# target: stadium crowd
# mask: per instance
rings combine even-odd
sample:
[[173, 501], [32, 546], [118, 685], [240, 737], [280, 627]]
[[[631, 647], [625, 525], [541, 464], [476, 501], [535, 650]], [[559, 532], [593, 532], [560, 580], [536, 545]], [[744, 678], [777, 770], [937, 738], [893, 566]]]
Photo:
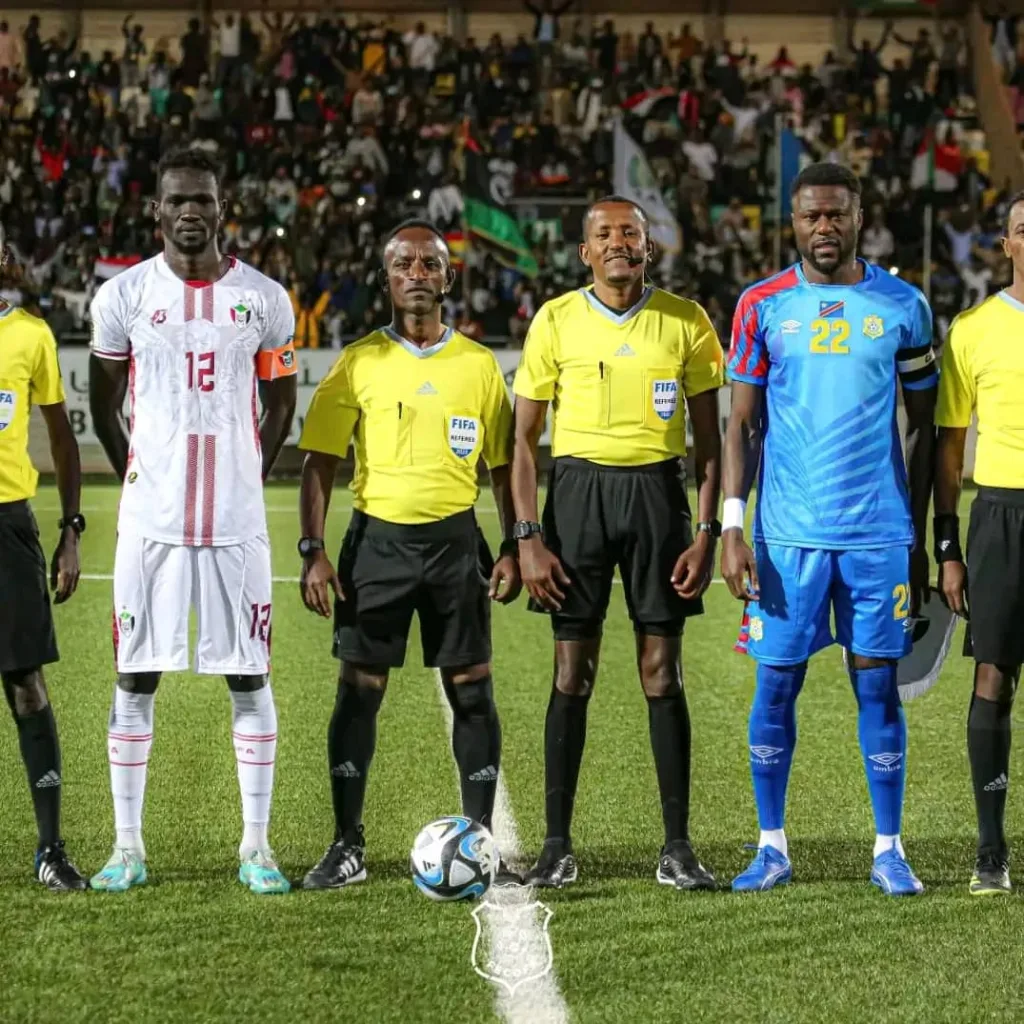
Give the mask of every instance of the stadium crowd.
[[[856, 23], [846, 53], [827, 52], [818, 67], [796, 66], [784, 48], [765, 66], [742, 45], [707, 46], [686, 24], [674, 35], [619, 33], [609, 20], [589, 35], [546, 0], [536, 8], [533, 38], [454, 41], [417, 26], [402, 35], [388, 23], [224, 15], [208, 36], [194, 19], [180, 42], [180, 62], [171, 62], [169, 40], [148, 38], [144, 25], [125, 19], [122, 52], [86, 53], [63, 32], [44, 41], [36, 16], [21, 28], [0, 21], [0, 210], [18, 267], [2, 284], [5, 296], [42, 312], [62, 342], [76, 340], [96, 280], [159, 248], [147, 201], [154, 191], [156, 158], [169, 146], [191, 138], [214, 152], [227, 170], [226, 248], [283, 282], [293, 299], [299, 346], [336, 346], [380, 321], [382, 298], [374, 283], [378, 238], [405, 215], [425, 215], [451, 232], [460, 257], [461, 151], [466, 127], [506, 169], [533, 215], [525, 224], [540, 270], [531, 281], [503, 267], [478, 247], [467, 246], [469, 295], [454, 291], [448, 315], [473, 337], [520, 339], [541, 302], [584, 279], [575, 254], [581, 203], [610, 191], [614, 114], [621, 108], [682, 228], [683, 252], [658, 263], [657, 283], [702, 300], [724, 339], [739, 291], [773, 269], [775, 145], [780, 119], [796, 133], [803, 159], [849, 163], [865, 184], [864, 255], [919, 282], [927, 197], [936, 205], [931, 296], [940, 330], [957, 311], [1006, 283], [1007, 267], [991, 253], [1008, 196], [985, 172], [987, 161], [975, 124], [964, 41], [956, 25], [906, 39], [888, 23], [881, 42], [855, 41]], [[907, 54], [885, 67], [879, 55], [890, 36]], [[923, 166], [921, 151], [934, 136], [934, 192]], [[796, 259], [789, 229], [782, 231], [781, 260]], [[1016, 81], [1011, 46], [1006, 71]]]

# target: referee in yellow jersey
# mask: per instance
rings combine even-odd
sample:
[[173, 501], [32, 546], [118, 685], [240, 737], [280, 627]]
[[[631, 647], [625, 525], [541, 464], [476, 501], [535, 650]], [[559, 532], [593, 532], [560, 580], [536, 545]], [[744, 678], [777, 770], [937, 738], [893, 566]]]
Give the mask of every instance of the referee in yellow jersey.
[[[934, 500], [934, 535], [941, 590], [952, 611], [969, 617], [964, 653], [975, 661], [973, 694], [968, 715], [967, 741], [979, 830], [976, 864], [969, 891], [974, 895], [1009, 893], [1008, 849], [1004, 828], [1011, 740], [1011, 710], [1024, 656], [1024, 344], [1024, 191], [1012, 198], [1003, 249], [1014, 265], [1012, 286], [955, 318], [942, 355], [936, 422], [939, 428]], [[967, 430], [975, 413], [979, 429], [973, 478], [977, 488], [967, 532], [966, 564], [961, 548], [958, 510]]]
[[[78, 448], [67, 414], [54, 337], [45, 322], [0, 300], [0, 679], [18, 731], [20, 748], [34, 805], [38, 834], [35, 874], [52, 891], [86, 890], [87, 881], [67, 858], [61, 834], [61, 757], [56, 725], [41, 667], [59, 660], [47, 586], [47, 567], [29, 500], [35, 495], [38, 476], [28, 454], [30, 408], [39, 405], [48, 431], [63, 512], [60, 539], [49, 572], [55, 602], [62, 603], [75, 591], [79, 577], [78, 537], [85, 527], [79, 504], [81, 484]], [[4, 237], [0, 229], [0, 270], [5, 262]]]
[[[656, 872], [658, 882], [681, 889], [712, 889], [715, 880], [694, 854], [689, 841], [690, 726], [680, 670], [680, 640], [685, 618], [703, 613], [701, 598], [710, 581], [720, 525], [716, 519], [720, 480], [720, 440], [717, 393], [723, 382], [723, 351], [709, 318], [698, 304], [647, 285], [644, 272], [651, 255], [648, 220], [642, 208], [616, 195], [595, 202], [585, 215], [580, 257], [593, 274], [593, 285], [545, 303], [533, 320], [515, 381], [515, 449], [512, 474], [522, 577], [535, 609], [551, 612], [555, 639], [554, 680], [545, 726], [546, 842], [527, 883], [559, 888], [578, 877], [569, 830], [585, 739], [587, 708], [596, 677], [603, 623], [617, 566], [636, 635], [636, 663], [649, 711], [649, 724], [665, 829], [665, 841]], [[554, 409], [551, 444], [554, 461], [542, 521], [538, 520], [536, 453], [550, 403]], [[684, 475], [687, 408], [694, 433], [699, 522], [692, 529]]]
[[[334, 597], [334, 653], [342, 661], [336, 702], [327, 739], [335, 821], [335, 840], [303, 881], [306, 888], [336, 888], [365, 879], [362, 814], [367, 774], [374, 751], [376, 720], [391, 668], [403, 666], [412, 613], [418, 613], [425, 665], [437, 668], [454, 716], [453, 747], [460, 775], [464, 815], [490, 828], [500, 764], [501, 736], [491, 677], [490, 600], [511, 603], [522, 588], [511, 534], [514, 517], [509, 482], [513, 414], [500, 367], [492, 352], [441, 323], [442, 302], [454, 279], [444, 237], [426, 221], [406, 221], [386, 239], [381, 284], [395, 311], [392, 323], [348, 346], [314, 393], [299, 445], [308, 452], [303, 468], [300, 500], [303, 601], [310, 610], [329, 617]], [[324, 523], [337, 464], [352, 440], [355, 448], [354, 510], [335, 572], [324, 550]], [[482, 458], [489, 470], [504, 542], [495, 564], [475, 520], [478, 463]], [[519, 881], [502, 866], [498, 884]]]

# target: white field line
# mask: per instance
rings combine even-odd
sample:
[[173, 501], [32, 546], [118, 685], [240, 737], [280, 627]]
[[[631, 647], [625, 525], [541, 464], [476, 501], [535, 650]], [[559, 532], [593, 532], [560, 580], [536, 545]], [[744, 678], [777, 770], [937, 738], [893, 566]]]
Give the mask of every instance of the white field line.
[[[105, 513], [116, 514], [118, 510], [116, 503], [109, 505], [85, 505], [79, 509], [84, 514], [95, 513]], [[282, 506], [276, 505], [266, 506], [265, 511], [269, 514], [294, 514], [298, 519], [298, 506], [297, 501], [294, 505]], [[59, 514], [63, 511], [59, 506], [38, 505], [33, 503], [32, 508], [36, 513]], [[475, 514], [480, 515], [495, 516], [498, 512], [492, 507], [486, 505], [475, 507]], [[352, 511], [352, 505], [339, 502], [331, 502], [331, 511], [336, 511], [348, 512]]]
[[[113, 574], [98, 574], [82, 573], [79, 580], [96, 581], [113, 581]], [[275, 583], [290, 584], [296, 584], [300, 581], [299, 577], [291, 576], [273, 576], [271, 580]], [[717, 584], [723, 584], [724, 580], [720, 578], [713, 578], [710, 583]], [[614, 585], [621, 585], [621, 579], [617, 576], [613, 578]]]
[[[512, 914], [489, 913], [482, 916], [490, 933], [490, 954], [496, 965], [496, 974], [516, 978], [518, 961], [525, 957], [532, 962], [543, 963], [546, 958], [549, 940], [535, 910], [528, 913], [521, 910]], [[570, 1018], [568, 1007], [552, 969], [547, 975], [516, 985], [511, 991], [505, 985], [495, 984], [496, 1013], [501, 1020], [510, 1024], [567, 1024]], [[511, 864], [518, 864], [522, 856], [517, 827], [503, 773], [498, 778], [492, 833], [504, 859]], [[512, 909], [525, 907], [535, 901], [533, 890], [524, 886], [490, 890], [485, 899], [493, 905]], [[440, 670], [434, 670], [437, 691], [450, 737], [454, 717], [444, 692]], [[503, 962], [508, 968], [502, 971]]]

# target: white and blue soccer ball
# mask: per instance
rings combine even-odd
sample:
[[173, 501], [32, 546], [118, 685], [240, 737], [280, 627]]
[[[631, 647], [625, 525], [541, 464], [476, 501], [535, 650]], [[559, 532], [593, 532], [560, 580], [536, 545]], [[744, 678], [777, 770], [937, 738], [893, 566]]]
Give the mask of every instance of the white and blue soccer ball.
[[464, 816], [447, 816], [434, 821], [424, 827], [415, 840], [410, 858], [413, 883], [431, 900], [444, 901], [479, 898], [488, 891], [498, 870], [500, 855], [493, 836], [484, 826]]

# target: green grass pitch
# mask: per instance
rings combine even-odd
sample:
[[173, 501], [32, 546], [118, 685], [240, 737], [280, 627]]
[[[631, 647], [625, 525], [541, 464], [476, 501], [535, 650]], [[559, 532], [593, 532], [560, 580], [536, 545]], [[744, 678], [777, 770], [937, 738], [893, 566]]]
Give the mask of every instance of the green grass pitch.
[[[951, 656], [939, 685], [907, 708], [911, 745], [904, 839], [911, 861], [928, 888], [924, 897], [898, 902], [868, 885], [873, 827], [856, 737], [855, 704], [836, 649], [815, 658], [799, 707], [800, 738], [791, 788], [789, 826], [794, 885], [764, 896], [674, 893], [653, 881], [661, 828], [643, 698], [635, 675], [632, 639], [620, 590], [615, 588], [592, 712], [574, 832], [582, 877], [574, 888], [541, 897], [550, 907], [555, 976], [572, 1020], [583, 1022], [751, 1021], [756, 1022], [974, 1021], [1011, 1018], [1020, 1008], [1022, 907], [1018, 896], [989, 902], [969, 899], [966, 887], [973, 861], [974, 818], [964, 740], [970, 671], [961, 657]], [[420, 826], [460, 804], [433, 674], [422, 669], [415, 634], [407, 668], [394, 674], [384, 705], [366, 812], [369, 880], [351, 891], [256, 898], [235, 882], [240, 813], [225, 686], [220, 678], [167, 677], [158, 697], [145, 823], [152, 883], [128, 894], [52, 895], [31, 881], [32, 817], [13, 727], [0, 728], [0, 1020], [15, 1022], [495, 1021], [495, 992], [469, 965], [475, 925], [467, 905], [435, 905], [416, 892], [407, 873], [408, 849]], [[690, 623], [684, 643], [684, 671], [694, 736], [692, 833], [698, 853], [724, 883], [746, 863], [757, 829], [747, 769], [746, 716], [752, 692], [753, 663], [731, 652], [740, 610], [720, 584], [711, 587], [705, 617]], [[338, 671], [329, 654], [329, 625], [303, 610], [295, 582], [281, 581], [274, 592], [274, 682], [281, 727], [272, 839], [285, 872], [297, 879], [320, 856], [332, 833], [324, 738]], [[84, 579], [74, 600], [56, 611], [62, 661], [47, 671], [63, 741], [65, 830], [73, 860], [90, 875], [105, 862], [113, 835], [104, 736], [112, 687], [110, 579]], [[542, 732], [551, 674], [550, 626], [520, 603], [494, 614], [495, 680], [504, 730], [504, 772], [524, 851], [535, 855], [543, 836]], [[90, 521], [82, 546], [83, 572], [103, 577], [113, 569], [117, 491], [89, 484], [82, 500]], [[275, 574], [297, 576], [296, 486], [282, 484], [267, 491]], [[47, 487], [34, 502], [49, 552], [55, 535], [57, 494]], [[329, 547], [336, 551], [351, 502], [340, 489], [331, 512]], [[496, 521], [484, 494], [481, 521], [494, 542]], [[1014, 788], [1008, 819], [1020, 821]]]

